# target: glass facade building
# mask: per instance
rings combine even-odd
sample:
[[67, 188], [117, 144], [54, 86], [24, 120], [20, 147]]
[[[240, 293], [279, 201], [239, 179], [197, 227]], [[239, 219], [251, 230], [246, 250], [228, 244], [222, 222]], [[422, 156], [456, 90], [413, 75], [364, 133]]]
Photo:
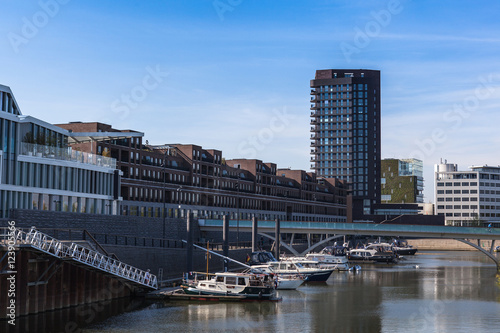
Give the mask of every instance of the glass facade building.
[[120, 199], [116, 191], [119, 176], [116, 171], [116, 161], [111, 158], [75, 151], [68, 146], [68, 131], [33, 117], [23, 115], [9, 87], [0, 84], [0, 217], [9, 217], [9, 209], [29, 209], [106, 214], [116, 214]]

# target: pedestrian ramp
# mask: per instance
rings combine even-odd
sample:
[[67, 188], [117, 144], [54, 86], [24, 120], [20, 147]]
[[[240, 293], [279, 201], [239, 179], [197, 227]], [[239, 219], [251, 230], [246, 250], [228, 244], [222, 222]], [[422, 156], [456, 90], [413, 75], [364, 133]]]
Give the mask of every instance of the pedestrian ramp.
[[17, 244], [21, 244], [28, 245], [40, 251], [52, 256], [97, 270], [113, 276], [118, 279], [127, 281], [148, 289], [152, 289], [156, 290], [158, 287], [157, 277], [149, 272], [129, 265], [91, 249], [75, 243], [71, 243], [63, 242], [39, 231], [33, 226], [28, 232], [17, 228], [13, 231], [9, 231], [9, 237], [14, 236]]

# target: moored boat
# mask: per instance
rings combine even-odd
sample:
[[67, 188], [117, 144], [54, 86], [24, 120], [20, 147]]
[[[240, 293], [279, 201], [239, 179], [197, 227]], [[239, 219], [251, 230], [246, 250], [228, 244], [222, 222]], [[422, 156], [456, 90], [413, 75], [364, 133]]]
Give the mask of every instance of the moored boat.
[[397, 254], [400, 255], [415, 255], [418, 250], [418, 249], [408, 244], [408, 242], [404, 240], [394, 239], [392, 244], [391, 245], [392, 250]]
[[318, 261], [319, 267], [332, 269], [338, 271], [348, 271], [349, 267], [348, 260], [346, 256], [339, 256], [327, 254], [319, 253], [310, 253], [306, 254], [305, 258], [309, 260], [313, 260]]
[[269, 274], [275, 277], [275, 288], [278, 290], [294, 290], [296, 289], [305, 282], [305, 277], [294, 270], [291, 275], [290, 272], [281, 272], [279, 273], [275, 272], [271, 265], [265, 264], [263, 265], [254, 265], [251, 269], [243, 271], [245, 272], [264, 273]]
[[393, 263], [397, 263], [397, 258], [395, 254], [388, 252], [382, 251], [378, 251], [372, 248], [367, 249], [353, 249], [349, 251], [348, 256], [348, 260], [352, 262], [357, 262], [374, 263], [378, 262]]
[[271, 252], [258, 251], [252, 253], [247, 263], [251, 264], [253, 268], [258, 268], [266, 272], [274, 273], [281, 277], [295, 275], [299, 274], [304, 276], [306, 282], [323, 282], [327, 280], [333, 272], [333, 268], [320, 268], [317, 261], [307, 260], [303, 258], [298, 259], [293, 257], [279, 261], [275, 259]]
[[279, 275], [290, 275], [299, 274], [303, 276], [306, 282], [324, 282], [328, 280], [334, 269], [332, 268], [328, 268], [320, 267], [320, 265], [317, 261], [313, 260], [309, 260], [305, 258], [301, 257], [290, 257], [280, 261], [272, 262], [268, 263], [274, 272]]
[[[216, 297], [221, 296], [237, 296], [249, 300], [270, 300], [275, 298], [275, 284], [274, 277], [269, 274], [241, 273], [226, 272], [214, 273], [216, 274], [198, 273], [193, 273], [195, 279], [185, 279], [182, 288], [187, 295], [203, 295]], [[198, 279], [198, 277], [208, 277], [205, 279]]]

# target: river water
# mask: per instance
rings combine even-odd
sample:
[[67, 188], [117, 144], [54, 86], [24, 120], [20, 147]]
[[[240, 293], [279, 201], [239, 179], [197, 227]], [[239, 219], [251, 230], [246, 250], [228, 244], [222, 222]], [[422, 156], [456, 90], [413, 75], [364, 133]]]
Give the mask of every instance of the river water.
[[[478, 252], [423, 252], [410, 256], [397, 265], [378, 264], [364, 266], [361, 272], [353, 273], [334, 273], [326, 283], [305, 284], [294, 291], [280, 291], [281, 302], [212, 303], [176, 301], [145, 303], [128, 308], [119, 314], [108, 315], [104, 309], [98, 310], [93, 323], [83, 329], [86, 333], [109, 332], [172, 332], [326, 332], [490, 332], [500, 332], [500, 280], [496, 273], [496, 268], [492, 261]], [[67, 327], [59, 331], [79, 332], [81, 330]]]

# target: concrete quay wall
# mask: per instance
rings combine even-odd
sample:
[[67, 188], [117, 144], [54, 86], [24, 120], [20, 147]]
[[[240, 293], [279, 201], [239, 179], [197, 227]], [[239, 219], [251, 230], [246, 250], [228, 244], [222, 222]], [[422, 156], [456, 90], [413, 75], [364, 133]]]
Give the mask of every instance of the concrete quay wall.
[[[93, 234], [98, 234], [97, 240], [108, 253], [115, 254], [121, 261], [144, 270], [150, 269], [153, 274], [157, 275], [162, 268], [163, 272], [163, 280], [181, 278], [187, 267], [186, 248], [158, 247], [159, 241], [163, 233], [163, 218], [149, 218], [134, 216], [122, 216], [45, 211], [41, 210], [23, 210], [17, 209], [12, 211], [9, 220], [15, 220], [17, 228], [28, 228], [35, 226], [53, 237], [64, 240], [67, 233], [50, 229], [84, 229]], [[165, 239], [177, 240], [177, 247], [182, 239], [187, 239], [186, 224], [186, 219], [166, 218], [165, 223]], [[193, 238], [195, 242], [207, 239], [211, 241], [222, 242], [222, 233], [213, 232], [206, 234], [202, 234], [195, 219], [193, 223]], [[193, 271], [206, 271], [206, 252], [196, 249], [193, 252]], [[209, 262], [209, 268], [212, 272], [222, 270], [223, 264], [222, 259], [215, 255], [210, 255]], [[229, 257], [244, 262], [251, 249], [230, 250]], [[118, 244], [112, 244], [116, 241], [114, 235], [131, 237], [126, 245], [123, 237], [118, 237]], [[240, 241], [248, 241], [250, 233], [241, 233]], [[7, 227], [7, 219], [0, 221], [0, 227]], [[232, 231], [229, 236], [231, 240], [236, 241], [236, 234]], [[152, 238], [156, 238], [155, 247], [147, 245], [151, 243]], [[103, 242], [103, 235], [107, 235], [108, 243]], [[141, 237], [146, 238], [146, 247], [143, 245]], [[238, 264], [230, 264], [229, 268], [236, 268]], [[136, 238], [139, 246], [134, 246]]]
[[[92, 270], [47, 255], [42, 252], [34, 250], [28, 247], [21, 247], [16, 250], [15, 272], [4, 272], [0, 281], [0, 309], [1, 307], [0, 319], [13, 319], [9, 314], [16, 317], [102, 301], [131, 296], [134, 292], [129, 286], [97, 270]], [[4, 256], [7, 251], [7, 246], [0, 246], [0, 257]], [[37, 331], [36, 327], [29, 331]], [[9, 306], [13, 308], [7, 310]]]
[[[28, 228], [32, 226], [39, 228], [80, 229], [84, 229], [91, 233], [115, 235], [123, 235], [139, 237], [151, 237], [162, 238], [163, 230], [163, 218], [148, 218], [137, 216], [130, 216], [110, 215], [79, 213], [59, 212], [39, 210], [33, 210], [15, 209], [11, 211], [9, 220], [16, 220], [16, 227], [23, 228]], [[165, 239], [184, 239], [186, 236], [186, 219], [167, 218], [165, 221]], [[194, 223], [194, 239], [200, 238], [200, 232], [196, 223]]]
[[[145, 270], [150, 269], [153, 274], [158, 275], [161, 268], [163, 272], [163, 276], [158, 278], [162, 281], [182, 278], [182, 274], [186, 272], [187, 262], [187, 253], [186, 248], [181, 249], [161, 248], [154, 248], [127, 246], [104, 245], [103, 247], [109, 252], [116, 254], [120, 260], [128, 264]], [[198, 249], [193, 250], [193, 271], [202, 272], [206, 272], [207, 267], [206, 252]], [[215, 254], [209, 254], [208, 267], [209, 265], [209, 272], [223, 271], [223, 259]], [[249, 255], [252, 249], [235, 249], [229, 251], [229, 257], [244, 263], [248, 252]], [[229, 263], [229, 269], [238, 268], [244, 268], [243, 266], [233, 263]], [[222, 254], [222, 251], [213, 251], [217, 253]]]
[[[456, 240], [452, 239], [408, 239], [408, 244], [413, 246], [421, 250], [440, 250], [447, 251], [445, 250], [456, 251], [477, 251], [476, 249], [468, 245]], [[491, 247], [491, 240], [480, 240], [480, 244], [482, 248], [489, 251]], [[477, 244], [477, 240], [468, 240], [475, 244]], [[496, 242], [496, 245], [500, 245], [500, 242]]]

